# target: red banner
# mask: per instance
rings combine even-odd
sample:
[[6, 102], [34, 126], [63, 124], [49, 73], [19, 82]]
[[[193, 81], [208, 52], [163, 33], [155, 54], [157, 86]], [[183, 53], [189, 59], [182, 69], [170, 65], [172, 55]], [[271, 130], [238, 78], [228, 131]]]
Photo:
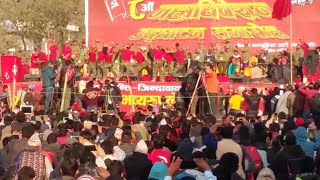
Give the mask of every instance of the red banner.
[[20, 82], [23, 81], [24, 75], [22, 71], [21, 58], [16, 56], [1, 56], [1, 71], [2, 83], [6, 84], [7, 83], [12, 83], [13, 81], [14, 75], [16, 78], [16, 82]]
[[[180, 82], [141, 82], [135, 81], [132, 82], [133, 96], [131, 96], [129, 91], [130, 87], [127, 82], [119, 82], [118, 85], [121, 91], [122, 95], [122, 102], [120, 106], [120, 110], [123, 111], [130, 112], [132, 103], [136, 106], [146, 108], [147, 105], [152, 104], [156, 104], [161, 105], [161, 96], [166, 96], [166, 102], [171, 106], [175, 105], [175, 93], [180, 90], [181, 84]], [[247, 88], [248, 87], [253, 87], [253, 84], [225, 83], [220, 85], [220, 86], [226, 94], [229, 88], [236, 89], [240, 86]], [[266, 88], [274, 88], [275, 86], [279, 86], [279, 84], [255, 84], [254, 86], [259, 89]]]
[[[168, 47], [173, 47], [176, 42], [180, 43], [182, 47], [188, 47], [195, 48], [200, 40], [204, 40], [207, 47], [213, 42], [219, 45], [222, 40], [231, 39], [233, 44], [239, 43], [240, 48], [244, 43], [248, 43], [253, 48], [268, 48], [270, 52], [287, 48], [290, 39], [289, 22], [289, 17], [282, 20], [272, 19], [272, 8], [275, 0], [190, 0], [186, 1], [176, 0], [89, 0], [87, 4], [86, 10], [88, 41], [91, 46], [97, 40], [108, 43], [115, 42], [125, 45], [132, 42], [139, 42], [144, 45], [151, 43], [158, 45], [164, 45]], [[306, 0], [292, 0], [293, 6], [292, 12], [293, 16], [293, 46], [298, 42], [300, 37], [304, 37], [305, 41], [312, 47], [316, 46], [320, 40], [320, 34], [316, 30], [320, 28], [319, 9], [320, 5], [320, 1]]]

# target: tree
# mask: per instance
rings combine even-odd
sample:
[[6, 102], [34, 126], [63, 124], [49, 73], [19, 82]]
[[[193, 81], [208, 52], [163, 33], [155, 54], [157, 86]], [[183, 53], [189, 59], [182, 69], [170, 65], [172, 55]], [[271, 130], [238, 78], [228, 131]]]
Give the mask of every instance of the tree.
[[[69, 38], [76, 39], [83, 39], [84, 35], [84, 0], [0, 0], [0, 22], [2, 22], [2, 30], [9, 38], [14, 36], [19, 37], [23, 45], [23, 50], [26, 50], [26, 39], [27, 39], [33, 42], [34, 46], [40, 48], [43, 39], [47, 39], [51, 37], [55, 38], [58, 44], [61, 45], [63, 41]], [[77, 32], [71, 32], [66, 29], [67, 25], [73, 25], [79, 27]], [[11, 26], [8, 27], [6, 22], [10, 22]], [[0, 40], [4, 37], [0, 36]]]

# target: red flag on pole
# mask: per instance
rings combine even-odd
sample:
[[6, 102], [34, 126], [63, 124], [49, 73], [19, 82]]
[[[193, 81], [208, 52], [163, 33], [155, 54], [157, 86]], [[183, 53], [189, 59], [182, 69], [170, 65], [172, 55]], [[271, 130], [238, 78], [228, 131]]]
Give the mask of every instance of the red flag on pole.
[[290, 15], [292, 11], [292, 7], [291, 0], [276, 0], [276, 2], [275, 2], [273, 7], [272, 18], [274, 18], [280, 20], [281, 20], [286, 17]]

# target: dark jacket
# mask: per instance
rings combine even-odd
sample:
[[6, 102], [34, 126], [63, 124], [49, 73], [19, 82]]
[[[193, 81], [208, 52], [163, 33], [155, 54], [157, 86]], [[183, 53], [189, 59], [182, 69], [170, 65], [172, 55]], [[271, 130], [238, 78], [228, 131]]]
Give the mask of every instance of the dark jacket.
[[53, 143], [51, 144], [43, 145], [42, 149], [48, 152], [50, 152], [54, 154], [56, 154], [59, 150], [60, 152], [61, 146], [61, 144], [59, 143]]
[[283, 71], [282, 66], [278, 65], [273, 65], [271, 68], [270, 72], [271, 80], [272, 81], [274, 82], [277, 81], [281, 80], [283, 77]]
[[27, 105], [32, 105], [32, 107], [35, 103], [35, 99], [34, 92], [30, 92], [32, 91], [29, 92], [28, 91], [24, 97], [24, 98], [23, 102]]
[[256, 116], [258, 112], [260, 99], [261, 99], [259, 95], [260, 94], [252, 94], [250, 97], [247, 93], [247, 91], [243, 91], [242, 96], [243, 94], [243, 96], [247, 102], [247, 106], [248, 106], [247, 108], [248, 116], [252, 115]]
[[7, 146], [7, 156], [8, 162], [7, 167], [11, 167], [9, 166], [13, 165], [15, 159], [18, 154], [28, 147], [28, 139], [24, 138], [16, 140], [14, 140], [10, 142], [9, 143]]
[[[99, 100], [99, 104], [104, 105], [110, 102], [106, 102], [106, 100], [110, 98], [112, 102], [111, 104], [110, 104], [112, 108], [118, 109], [121, 101], [122, 101], [122, 96], [120, 88], [117, 85], [119, 84], [115, 83], [114, 84], [107, 86], [107, 91], [101, 93]], [[105, 97], [108, 96], [110, 97]]]
[[127, 180], [139, 179], [143, 180], [144, 179], [148, 179], [149, 173], [152, 167], [152, 163], [151, 160], [148, 159], [147, 155], [142, 153], [136, 152], [134, 152], [133, 155], [128, 157], [124, 159], [124, 166]]
[[285, 82], [285, 83], [289, 83], [291, 78], [290, 79], [291, 75], [291, 71], [289, 63], [285, 64], [283, 67], [282, 65], [283, 71], [283, 75]]
[[47, 87], [54, 87], [56, 75], [52, 67], [48, 66], [47, 65], [44, 69], [43, 67], [42, 74], [42, 85], [44, 88]]

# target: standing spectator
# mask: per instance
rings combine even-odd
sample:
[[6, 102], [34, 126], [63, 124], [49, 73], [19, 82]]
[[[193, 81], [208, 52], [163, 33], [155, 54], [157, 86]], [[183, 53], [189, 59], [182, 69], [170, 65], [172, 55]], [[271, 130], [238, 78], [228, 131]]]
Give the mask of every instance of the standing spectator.
[[54, 87], [55, 83], [56, 73], [54, 72], [53, 65], [52, 63], [48, 63], [48, 64], [42, 71], [42, 85], [45, 91], [45, 112], [47, 112], [49, 110], [50, 106], [53, 96]]
[[183, 72], [185, 72], [184, 67], [185, 55], [185, 50], [184, 50], [181, 48], [179, 43], [176, 43], [175, 48], [176, 46], [176, 66], [174, 70], [174, 73]]
[[283, 80], [283, 70], [281, 65], [279, 65], [279, 60], [276, 58], [273, 59], [273, 64], [269, 71], [270, 79], [271, 82], [280, 82], [280, 84]]
[[227, 110], [227, 114], [229, 114], [233, 116], [234, 116], [239, 113], [240, 113], [244, 99], [242, 96], [242, 94], [243, 88], [239, 87], [238, 90], [238, 92], [236, 94], [232, 95], [230, 99], [229, 100], [229, 105]]
[[299, 44], [302, 49], [304, 53], [304, 62], [306, 65], [307, 56], [307, 52], [309, 48], [309, 45], [305, 42], [303, 37], [301, 37], [300, 39], [299, 37], [300, 44]]
[[243, 178], [245, 178], [245, 174], [243, 170], [242, 163], [243, 162], [239, 160], [241, 159], [242, 161], [243, 157], [243, 152], [241, 146], [233, 141], [232, 139], [233, 135], [233, 129], [231, 126], [227, 126], [223, 128], [221, 134], [223, 139], [222, 140], [218, 142], [216, 153], [217, 160], [220, 160], [224, 154], [229, 153], [235, 153], [238, 157], [239, 161], [238, 164], [238, 168], [237, 173]]
[[296, 48], [296, 53], [294, 55], [294, 64], [297, 74], [297, 76], [300, 76], [301, 81], [303, 78], [303, 71], [302, 67], [304, 59], [304, 52], [300, 45], [298, 44]]
[[299, 87], [298, 91], [304, 95], [305, 95], [304, 108], [303, 117], [305, 122], [307, 122], [310, 115], [310, 107], [309, 103], [311, 98], [316, 94], [319, 92], [320, 85], [317, 81], [313, 86], [309, 84], [303, 85]]
[[252, 120], [255, 120], [257, 116], [259, 107], [259, 104], [261, 97], [260, 97], [256, 88], [252, 88], [251, 91], [251, 95], [248, 95], [248, 91], [246, 90], [242, 92], [242, 94], [247, 103], [247, 117]]
[[26, 105], [29, 105], [34, 106], [35, 104], [35, 97], [34, 90], [35, 86], [33, 85], [29, 85], [28, 91], [27, 91], [26, 95], [25, 95], [23, 100]]
[[54, 39], [49, 39], [49, 61], [52, 61], [50, 62], [56, 65], [57, 55], [58, 47], [55, 42]]
[[28, 89], [28, 86], [27, 85], [23, 85], [21, 89], [19, 89], [17, 93], [17, 98], [18, 96], [19, 100], [17, 104], [17, 106], [26, 105], [24, 101], [24, 99]]
[[217, 100], [218, 96], [219, 88], [218, 89], [219, 82], [218, 80], [216, 71], [214, 69], [214, 65], [210, 64], [212, 63], [207, 63], [205, 67], [205, 72], [207, 76], [207, 89], [210, 103], [211, 107], [210, 107], [211, 109], [213, 114], [211, 115], [217, 116], [217, 112], [218, 112], [216, 107], [219, 107], [218, 103], [217, 105]]
[[293, 89], [293, 86], [292, 85], [288, 85], [286, 89], [286, 92], [282, 95], [280, 97], [277, 103], [276, 110], [275, 112], [277, 113], [284, 112], [287, 116], [289, 109], [288, 111], [287, 105], [287, 101], [288, 95], [292, 93]]
[[69, 44], [69, 41], [65, 41], [64, 44], [64, 46], [61, 51], [62, 62], [63, 66], [65, 65], [65, 61], [71, 61], [72, 50]]
[[295, 137], [296, 135], [297, 144], [301, 146], [306, 155], [312, 158], [314, 158], [314, 152], [320, 149], [320, 137], [316, 132], [316, 131], [312, 129], [312, 132], [310, 128], [310, 130], [311, 136], [314, 137], [315, 141], [315, 142], [308, 140], [308, 138], [312, 138], [310, 136], [308, 137], [307, 129], [304, 127], [301, 126], [296, 129]]
[[[74, 69], [72, 64], [71, 66], [71, 61], [66, 61], [65, 64], [66, 65], [62, 67], [60, 71], [59, 86], [61, 89], [62, 92], [66, 87], [64, 101], [64, 105], [63, 110], [67, 110], [70, 106], [70, 103], [72, 94], [72, 90], [74, 86]], [[64, 87], [65, 78], [67, 73], [67, 85], [68, 86]]]
[[98, 93], [99, 89], [93, 87], [94, 83], [93, 81], [89, 81], [87, 84], [87, 88], [83, 91], [84, 97], [83, 95], [83, 100], [86, 106], [87, 111], [92, 111], [93, 109], [96, 113], [98, 110], [98, 104], [99, 98]]

